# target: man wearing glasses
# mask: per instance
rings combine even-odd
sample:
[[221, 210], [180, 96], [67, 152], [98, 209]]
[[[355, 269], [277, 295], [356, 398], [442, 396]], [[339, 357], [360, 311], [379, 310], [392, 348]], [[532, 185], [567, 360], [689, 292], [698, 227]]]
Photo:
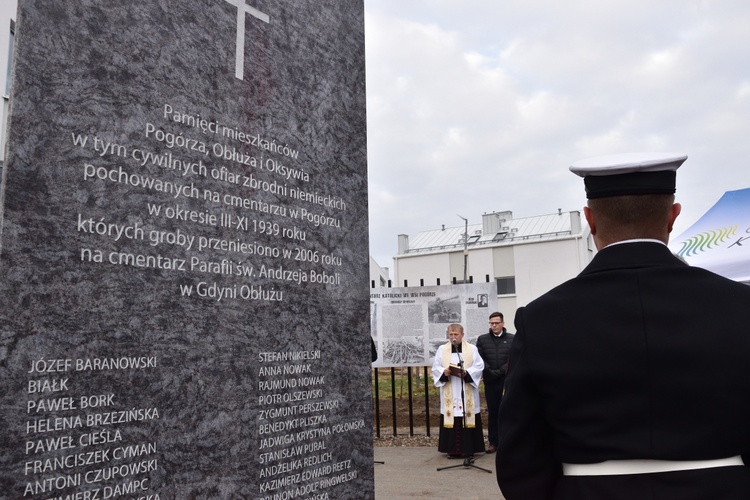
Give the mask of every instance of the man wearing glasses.
[[490, 328], [488, 333], [480, 336], [477, 341], [476, 345], [481, 357], [485, 362], [485, 367], [483, 373], [485, 395], [488, 411], [488, 438], [489, 444], [486, 453], [494, 453], [497, 449], [499, 441], [499, 423], [498, 414], [503, 392], [503, 387], [511, 343], [514, 335], [507, 332], [504, 326], [504, 318], [501, 312], [493, 312], [489, 317]]

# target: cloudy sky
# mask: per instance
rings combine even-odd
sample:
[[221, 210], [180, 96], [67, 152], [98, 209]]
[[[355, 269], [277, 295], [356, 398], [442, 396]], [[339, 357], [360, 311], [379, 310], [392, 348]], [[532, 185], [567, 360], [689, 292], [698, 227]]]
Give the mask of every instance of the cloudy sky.
[[750, 4], [745, 0], [612, 0], [605, 2], [586, 0], [365, 0], [366, 30], [370, 242], [371, 254], [381, 266], [391, 267], [399, 233], [413, 236], [424, 230], [464, 225], [458, 214], [477, 225], [485, 212], [509, 210], [518, 218], [580, 209], [585, 202], [582, 181], [567, 170], [578, 159], [605, 154], [644, 151], [676, 151], [689, 155], [678, 175], [677, 200], [684, 205], [673, 236], [687, 229], [727, 191], [750, 187]]

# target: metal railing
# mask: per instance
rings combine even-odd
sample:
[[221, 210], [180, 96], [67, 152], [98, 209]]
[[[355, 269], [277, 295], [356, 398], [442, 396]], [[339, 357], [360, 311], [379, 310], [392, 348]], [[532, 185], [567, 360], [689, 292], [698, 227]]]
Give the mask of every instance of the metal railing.
[[[376, 437], [381, 437], [381, 376], [383, 371], [390, 372], [390, 388], [390, 398], [383, 399], [390, 399], [391, 410], [390, 414], [393, 436], [397, 436], [400, 428], [405, 428], [404, 421], [408, 421], [409, 436], [415, 436], [415, 405], [424, 405], [424, 424], [426, 435], [431, 436], [430, 411], [430, 397], [439, 394], [439, 390], [433, 387], [428, 367], [406, 367], [406, 377], [407, 391], [405, 396], [397, 391], [397, 370], [394, 366], [390, 368], [373, 368], [373, 387], [374, 391], [373, 400]], [[419, 370], [422, 371], [423, 396], [415, 394], [414, 374], [417, 373], [417, 386], [419, 382]], [[406, 399], [407, 409], [406, 414], [400, 414], [397, 401]], [[403, 369], [399, 368], [399, 383], [403, 386], [404, 380]]]

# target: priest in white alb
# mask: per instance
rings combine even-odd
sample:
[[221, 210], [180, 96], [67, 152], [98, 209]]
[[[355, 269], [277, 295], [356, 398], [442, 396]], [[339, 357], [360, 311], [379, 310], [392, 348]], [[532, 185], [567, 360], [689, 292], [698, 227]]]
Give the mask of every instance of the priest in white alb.
[[432, 373], [435, 386], [440, 388], [441, 406], [440, 432], [437, 451], [448, 454], [448, 458], [466, 458], [485, 451], [484, 440], [480, 412], [479, 385], [484, 367], [484, 363], [475, 346], [464, 340], [463, 327], [459, 324], [450, 324], [447, 331], [449, 341], [438, 348], [433, 364]]

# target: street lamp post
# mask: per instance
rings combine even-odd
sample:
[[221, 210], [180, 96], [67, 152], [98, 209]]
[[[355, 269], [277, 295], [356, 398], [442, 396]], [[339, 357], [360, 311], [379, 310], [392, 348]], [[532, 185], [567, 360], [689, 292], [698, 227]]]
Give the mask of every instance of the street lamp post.
[[468, 219], [457, 214], [460, 218], [464, 220], [465, 224], [465, 231], [463, 236], [464, 244], [464, 275], [463, 282], [466, 283], [468, 282]]

